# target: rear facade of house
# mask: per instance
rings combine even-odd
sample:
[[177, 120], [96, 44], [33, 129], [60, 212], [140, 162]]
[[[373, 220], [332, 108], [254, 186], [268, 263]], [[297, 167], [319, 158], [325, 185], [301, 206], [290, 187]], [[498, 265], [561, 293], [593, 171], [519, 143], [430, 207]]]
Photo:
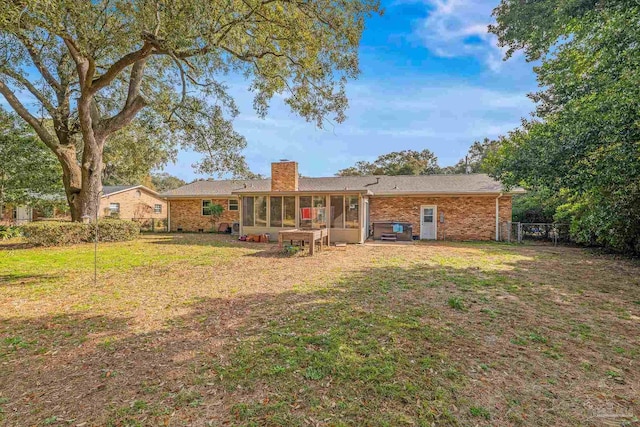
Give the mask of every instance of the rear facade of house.
[[[268, 234], [275, 241], [280, 230], [302, 228], [329, 228], [331, 242], [361, 243], [371, 237], [376, 227], [407, 233], [415, 239], [442, 240], [497, 240], [504, 238], [502, 230], [507, 230], [512, 214], [512, 197], [517, 191], [506, 192], [500, 183], [483, 174], [406, 176], [372, 176], [305, 178], [299, 176], [297, 162], [282, 161], [272, 164], [272, 179], [249, 180], [198, 181], [163, 194], [167, 201], [169, 229], [175, 232], [206, 232], [216, 230], [220, 223], [235, 224], [239, 234]], [[219, 218], [211, 218], [208, 207], [214, 204], [221, 205], [224, 211]]]

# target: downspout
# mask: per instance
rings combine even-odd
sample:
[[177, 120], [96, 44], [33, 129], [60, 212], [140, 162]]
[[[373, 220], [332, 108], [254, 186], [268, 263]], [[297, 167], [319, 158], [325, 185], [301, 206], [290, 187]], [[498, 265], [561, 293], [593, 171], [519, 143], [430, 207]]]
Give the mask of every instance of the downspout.
[[495, 200], [496, 206], [496, 223], [495, 240], [499, 242], [499, 200], [503, 195], [502, 191]]
[[167, 232], [171, 232], [171, 223], [170, 225], [171, 218], [170, 220], [171, 212], [171, 204], [170, 200], [167, 200]]

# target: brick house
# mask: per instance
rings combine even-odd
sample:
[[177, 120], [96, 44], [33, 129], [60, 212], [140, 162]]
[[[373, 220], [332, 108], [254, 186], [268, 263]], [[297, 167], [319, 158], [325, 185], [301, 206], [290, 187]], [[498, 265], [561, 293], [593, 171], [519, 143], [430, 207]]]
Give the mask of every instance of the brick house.
[[219, 222], [238, 223], [241, 234], [255, 234], [268, 233], [275, 241], [279, 230], [298, 228], [329, 228], [331, 240], [352, 243], [361, 243], [371, 236], [372, 225], [386, 223], [410, 225], [414, 238], [442, 240], [501, 240], [501, 231], [512, 218], [512, 195], [523, 192], [518, 188], [507, 192], [499, 182], [484, 174], [405, 176], [370, 176], [303, 178], [299, 176], [297, 162], [282, 161], [272, 164], [272, 179], [241, 180], [197, 181], [163, 194], [168, 203], [169, 227], [171, 231], [209, 231], [214, 228], [207, 209], [210, 204], [218, 204], [225, 208]]
[[167, 217], [167, 202], [156, 192], [142, 185], [129, 185], [127, 186], [104, 186], [98, 213], [99, 217], [112, 216], [116, 216], [123, 219], [148, 219], [165, 220]]

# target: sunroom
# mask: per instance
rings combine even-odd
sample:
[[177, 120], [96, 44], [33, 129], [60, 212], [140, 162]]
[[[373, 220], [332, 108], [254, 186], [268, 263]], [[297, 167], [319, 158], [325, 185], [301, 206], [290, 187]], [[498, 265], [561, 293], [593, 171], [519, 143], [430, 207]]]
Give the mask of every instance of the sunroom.
[[366, 239], [365, 231], [368, 227], [365, 215], [368, 199], [368, 190], [326, 193], [316, 192], [305, 193], [297, 191], [287, 192], [280, 191], [274, 192], [254, 193], [241, 191], [235, 192], [240, 199], [240, 234], [269, 234], [271, 240], [277, 240], [279, 231], [290, 229], [313, 229], [328, 228], [331, 242], [360, 243]]

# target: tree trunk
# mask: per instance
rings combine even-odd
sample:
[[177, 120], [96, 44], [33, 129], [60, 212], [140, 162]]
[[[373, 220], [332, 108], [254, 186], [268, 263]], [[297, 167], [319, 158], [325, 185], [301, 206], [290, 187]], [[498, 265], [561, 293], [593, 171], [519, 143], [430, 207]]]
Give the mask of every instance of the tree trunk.
[[102, 155], [106, 136], [94, 130], [89, 114], [82, 116], [82, 108], [79, 108], [81, 118], [83, 154], [79, 165], [77, 160], [75, 144], [68, 144], [61, 147], [55, 152], [63, 168], [63, 182], [67, 199], [71, 214], [72, 221], [80, 222], [86, 219], [93, 220], [97, 217], [102, 189], [101, 175], [102, 171]]

